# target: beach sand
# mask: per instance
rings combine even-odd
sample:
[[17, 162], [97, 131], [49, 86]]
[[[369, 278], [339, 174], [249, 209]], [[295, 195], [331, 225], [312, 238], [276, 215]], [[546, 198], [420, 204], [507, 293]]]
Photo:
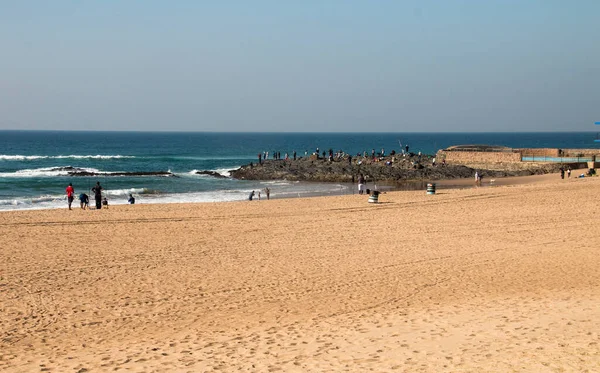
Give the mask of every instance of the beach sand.
[[439, 189], [436, 195], [426, 195], [424, 191], [392, 192], [380, 195], [380, 204], [367, 204], [367, 196], [358, 195], [219, 203], [115, 206], [99, 211], [65, 210], [19, 211], [0, 213], [0, 372], [78, 372], [93, 371], [158, 372], [367, 372], [600, 372], [600, 178], [561, 180], [555, 175], [536, 183], [466, 189]]

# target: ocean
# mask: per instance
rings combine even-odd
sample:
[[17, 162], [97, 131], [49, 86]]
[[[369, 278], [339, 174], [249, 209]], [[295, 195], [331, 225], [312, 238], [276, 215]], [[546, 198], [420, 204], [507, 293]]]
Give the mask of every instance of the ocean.
[[[76, 196], [85, 191], [88, 195], [96, 182], [101, 182], [110, 204], [125, 204], [129, 193], [135, 195], [137, 204], [209, 202], [245, 200], [252, 190], [261, 190], [269, 186], [272, 197], [281, 198], [302, 196], [353, 193], [352, 185], [336, 183], [318, 183], [278, 181], [247, 181], [196, 174], [197, 171], [213, 171], [225, 176], [233, 169], [257, 160], [257, 153], [279, 151], [282, 156], [296, 152], [298, 156], [331, 148], [353, 154], [385, 149], [386, 153], [408, 145], [411, 152], [434, 153], [439, 149], [462, 144], [483, 144], [513, 147], [600, 148], [600, 143], [594, 142], [596, 136], [594, 132], [542, 133], [273, 133], [239, 133], [91, 132], [44, 131], [0, 131], [0, 210], [66, 208], [65, 188], [70, 182], [74, 186]], [[169, 172], [171, 176], [131, 176], [130, 172]], [[68, 176], [69, 170], [93, 172], [99, 176]]]

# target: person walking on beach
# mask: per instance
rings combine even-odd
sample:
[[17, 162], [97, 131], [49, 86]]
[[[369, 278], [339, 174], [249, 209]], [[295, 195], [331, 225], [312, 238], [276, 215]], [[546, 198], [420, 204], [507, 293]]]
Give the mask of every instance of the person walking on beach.
[[251, 201], [252, 201], [255, 194], [255, 193], [254, 189], [249, 195], [248, 200]]
[[270, 189], [267, 187], [265, 187], [265, 193], [268, 201], [270, 198]]
[[563, 167], [560, 168], [560, 173], [561, 179], [564, 179], [565, 173], [565, 171]]
[[96, 209], [99, 210], [102, 208], [102, 192], [103, 188], [101, 186], [99, 180], [94, 187], [90, 190], [94, 193], [95, 199]]
[[66, 191], [68, 203], [68, 209], [71, 210], [72, 210], [71, 206], [74, 199], [74, 189], [71, 182], [66, 188]]
[[135, 198], [131, 195], [133, 194], [129, 194], [128, 203], [131, 204], [135, 204]]
[[572, 168], [568, 167], [567, 172], [567, 177], [570, 178], [571, 174], [571, 169]]

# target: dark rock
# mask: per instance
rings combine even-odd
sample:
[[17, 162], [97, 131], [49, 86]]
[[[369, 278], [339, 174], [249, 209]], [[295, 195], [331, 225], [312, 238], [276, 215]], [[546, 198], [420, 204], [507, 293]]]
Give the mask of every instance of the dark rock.
[[227, 178], [229, 177], [220, 174], [220, 173], [213, 171], [208, 170], [204, 170], [202, 171], [197, 171], [196, 174], [201, 175], [206, 175], [211, 176], [217, 178]]
[[338, 159], [330, 162], [326, 159], [312, 157], [295, 160], [266, 160], [261, 165], [243, 166], [236, 170], [231, 170], [231, 177], [238, 179], [253, 180], [281, 180], [327, 182], [352, 182], [361, 172], [368, 180], [395, 183], [407, 181], [439, 180], [449, 179], [472, 178], [476, 171], [484, 177], [519, 176], [555, 172], [559, 169], [553, 165], [548, 165], [543, 167], [535, 166], [524, 168], [489, 169], [482, 167], [473, 168], [461, 165], [443, 165], [438, 162], [434, 167], [432, 163], [433, 155], [416, 155], [412, 153], [406, 156], [387, 156], [375, 161], [371, 158], [353, 157], [351, 165], [346, 158]]

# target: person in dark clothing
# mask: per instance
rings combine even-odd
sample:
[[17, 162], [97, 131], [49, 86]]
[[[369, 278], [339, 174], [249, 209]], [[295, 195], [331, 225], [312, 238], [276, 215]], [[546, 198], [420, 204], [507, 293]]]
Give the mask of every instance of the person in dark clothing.
[[101, 187], [100, 182], [95, 183], [97, 184], [90, 190], [94, 193], [95, 197], [96, 209], [99, 210], [102, 208], [102, 192], [103, 188]]
[[366, 182], [365, 178], [361, 172], [358, 177], [358, 192], [359, 194], [363, 194], [365, 190], [366, 186]]
[[85, 209], [84, 210], [88, 207], [89, 202], [89, 198], [87, 194], [83, 193], [79, 195], [80, 205], [81, 209]]
[[135, 204], [135, 198], [131, 195], [133, 194], [129, 194], [129, 196], [128, 203], [131, 204]]

